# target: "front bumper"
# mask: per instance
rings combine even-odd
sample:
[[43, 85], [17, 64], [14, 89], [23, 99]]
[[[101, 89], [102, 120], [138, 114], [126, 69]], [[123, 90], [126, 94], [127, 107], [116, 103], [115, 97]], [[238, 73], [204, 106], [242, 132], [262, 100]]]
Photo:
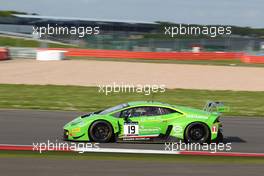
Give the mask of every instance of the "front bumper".
[[63, 134], [63, 140], [68, 141], [89, 141], [88, 133], [84, 133], [86, 132], [84, 131], [75, 132], [75, 131], [70, 129], [68, 130], [69, 129], [64, 129]]

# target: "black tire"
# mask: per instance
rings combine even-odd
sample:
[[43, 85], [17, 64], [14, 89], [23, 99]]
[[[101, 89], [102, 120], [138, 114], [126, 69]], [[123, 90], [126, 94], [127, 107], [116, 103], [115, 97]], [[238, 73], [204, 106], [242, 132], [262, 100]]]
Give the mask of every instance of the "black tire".
[[210, 133], [209, 129], [206, 125], [202, 123], [196, 122], [197, 123], [193, 123], [188, 126], [185, 131], [185, 142], [188, 143], [198, 143], [202, 144], [205, 143], [209, 143], [210, 141]]
[[109, 123], [105, 121], [95, 121], [90, 127], [88, 133], [91, 140], [92, 141], [94, 142], [105, 143], [109, 142], [113, 137], [113, 129], [110, 123]]
[[216, 140], [217, 145], [219, 143], [223, 143], [224, 141], [224, 137], [221, 131], [218, 131], [218, 134]]

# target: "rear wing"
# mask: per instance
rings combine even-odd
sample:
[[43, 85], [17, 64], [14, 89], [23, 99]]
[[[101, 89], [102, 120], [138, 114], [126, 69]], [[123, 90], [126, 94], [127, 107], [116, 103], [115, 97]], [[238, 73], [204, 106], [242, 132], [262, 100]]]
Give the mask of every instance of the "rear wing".
[[211, 112], [220, 112], [218, 113], [229, 112], [230, 110], [231, 109], [227, 106], [225, 106], [223, 102], [220, 102], [208, 101], [205, 105], [203, 109], [204, 111]]

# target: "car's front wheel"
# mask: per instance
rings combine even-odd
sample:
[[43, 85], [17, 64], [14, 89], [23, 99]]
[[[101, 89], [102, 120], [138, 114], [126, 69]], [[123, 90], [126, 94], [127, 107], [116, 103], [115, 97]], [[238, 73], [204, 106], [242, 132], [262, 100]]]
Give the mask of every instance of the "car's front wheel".
[[105, 121], [97, 121], [93, 123], [89, 129], [88, 134], [89, 132], [89, 136], [91, 140], [91, 141], [103, 143], [107, 143], [108, 142], [112, 139], [113, 135], [113, 130], [112, 125]]
[[199, 144], [207, 143], [210, 139], [210, 133], [208, 128], [205, 124], [201, 123], [192, 123], [186, 128], [185, 133], [185, 142], [188, 143], [201, 143]]

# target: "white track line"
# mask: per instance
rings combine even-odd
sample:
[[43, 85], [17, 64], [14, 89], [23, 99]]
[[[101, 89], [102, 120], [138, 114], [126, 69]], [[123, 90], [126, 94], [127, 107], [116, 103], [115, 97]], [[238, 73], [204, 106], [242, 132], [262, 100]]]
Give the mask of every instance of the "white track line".
[[142, 149], [131, 149], [115, 148], [79, 148], [74, 151], [81, 152], [94, 152], [111, 153], [126, 153], [143, 154], [180, 154], [180, 152], [176, 151], [172, 151], [158, 150]]
[[[79, 147], [79, 148], [72, 150], [67, 150], [69, 151], [82, 153], [86, 152], [103, 153], [121, 153], [142, 154], [164, 154], [185, 155], [202, 155], [221, 156], [251, 156], [264, 157], [264, 153], [253, 153], [233, 152], [216, 152], [196, 151], [173, 151], [144, 149], [134, 149], [114, 148], [87, 148]], [[36, 152], [41, 150], [42, 152], [47, 151], [65, 151], [65, 149], [56, 149], [50, 150], [42, 148], [38, 150], [31, 145], [24, 145], [4, 144], [0, 144], [0, 150], [11, 150], [9, 151], [16, 150], [25, 150], [32, 151], [36, 151]]]

